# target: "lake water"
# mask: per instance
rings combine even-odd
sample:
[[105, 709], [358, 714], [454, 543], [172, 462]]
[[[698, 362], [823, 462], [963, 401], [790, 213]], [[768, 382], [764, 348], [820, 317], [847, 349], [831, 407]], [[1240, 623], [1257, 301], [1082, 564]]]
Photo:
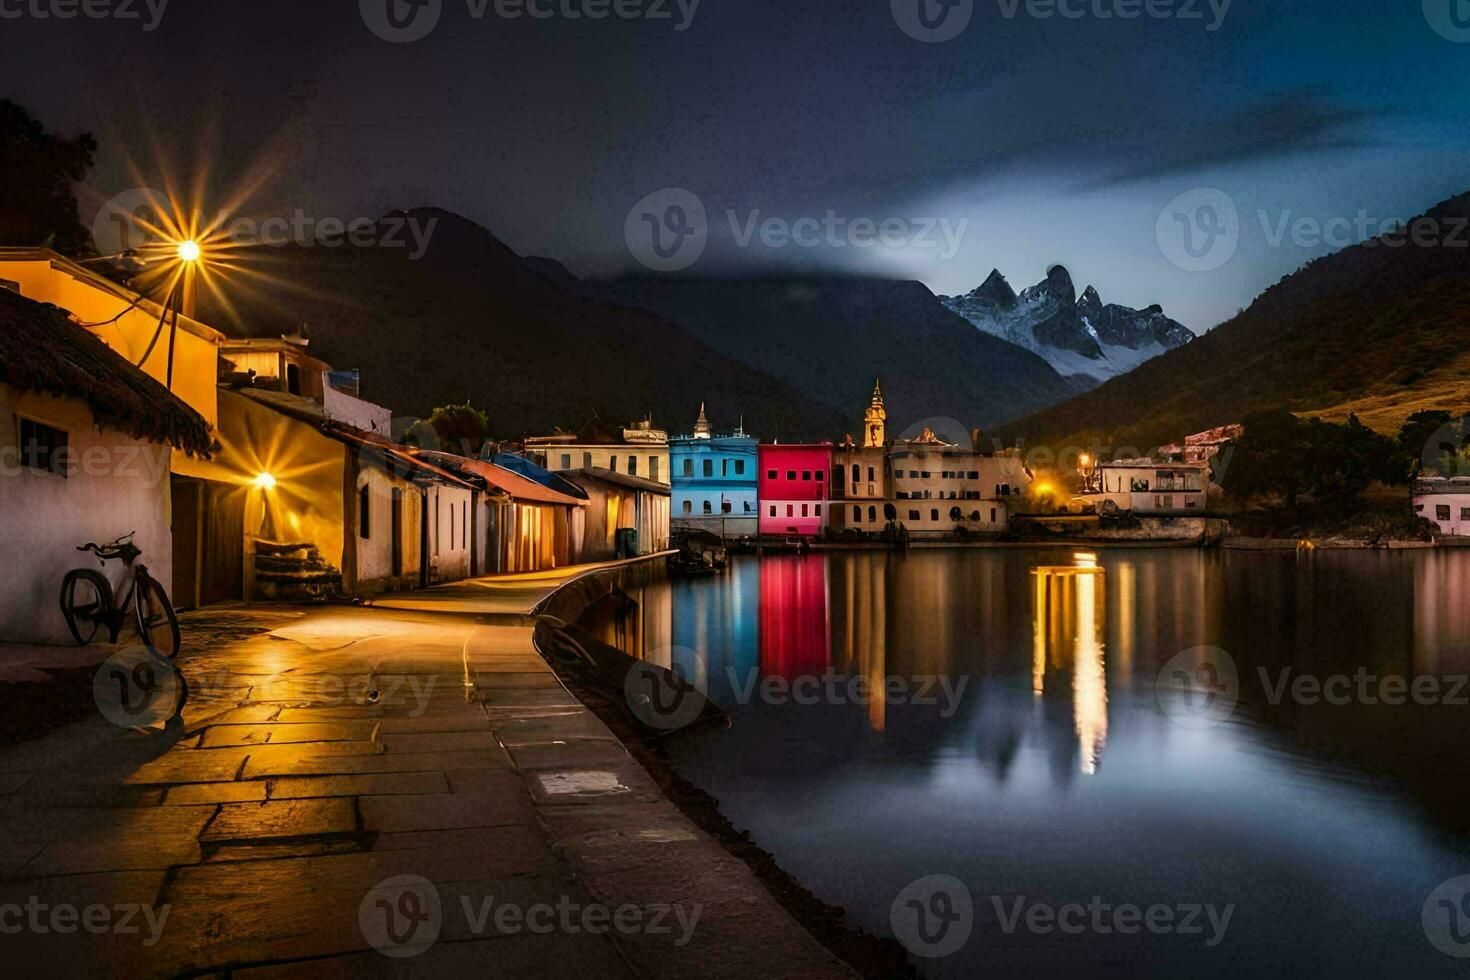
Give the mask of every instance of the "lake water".
[[[679, 771], [719, 799], [722, 811], [824, 901], [846, 908], [850, 923], [909, 943], [924, 976], [1446, 976], [1466, 976], [1470, 963], [1440, 949], [1470, 954], [1470, 880], [1436, 888], [1470, 871], [1467, 740], [1470, 729], [1470, 551], [1269, 554], [1188, 550], [1061, 550], [1049, 548], [855, 553], [739, 559], [720, 577], [662, 582], [635, 592], [637, 610], [594, 625], [623, 649], [680, 671], [732, 712], [732, 728], [712, 738], [686, 740]], [[1388, 678], [1419, 678], [1417, 691]]]

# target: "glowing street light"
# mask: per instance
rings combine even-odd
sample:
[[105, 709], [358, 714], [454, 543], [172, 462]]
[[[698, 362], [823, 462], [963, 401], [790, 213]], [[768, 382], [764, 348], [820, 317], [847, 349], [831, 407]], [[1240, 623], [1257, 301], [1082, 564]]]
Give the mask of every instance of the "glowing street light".
[[268, 472], [262, 472], [256, 476], [252, 482], [255, 487], [263, 491], [268, 491], [274, 489], [277, 482], [275, 477]]
[[177, 247], [177, 254], [179, 259], [186, 263], [190, 263], [197, 262], [201, 256], [201, 249], [198, 243], [192, 240], [186, 240], [179, 243]]

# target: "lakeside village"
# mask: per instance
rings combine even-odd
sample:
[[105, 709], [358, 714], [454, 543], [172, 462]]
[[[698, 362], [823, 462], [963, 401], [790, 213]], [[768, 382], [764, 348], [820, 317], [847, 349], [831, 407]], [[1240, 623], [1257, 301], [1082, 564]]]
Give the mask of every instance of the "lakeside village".
[[[65, 641], [67, 628], [53, 596], [84, 542], [105, 543], [128, 533], [181, 609], [234, 600], [364, 596], [495, 574], [529, 572], [663, 552], [675, 543], [694, 567], [719, 563], [727, 548], [918, 547], [1039, 538], [1197, 543], [1211, 537], [1212, 460], [1241, 433], [1239, 425], [1199, 434], [1148, 459], [1099, 461], [1082, 454], [1070, 487], [1032, 473], [1016, 450], [982, 452], [978, 431], [968, 447], [945, 442], [927, 429], [914, 439], [889, 439], [881, 384], [863, 410], [861, 438], [816, 444], [767, 444], [739, 429], [720, 435], [701, 406], [689, 434], [671, 436], [647, 419], [614, 429], [599, 423], [486, 449], [474, 457], [394, 440], [392, 411], [358, 397], [358, 377], [312, 357], [307, 337], [235, 340], [175, 307], [171, 311], [47, 249], [0, 249], [0, 407], [15, 423], [0, 441], [10, 476], [5, 497], [12, 519], [12, 562], [21, 566], [0, 584], [5, 620], [39, 642]], [[1470, 480], [1417, 481], [1413, 507], [1446, 535], [1470, 534]]]

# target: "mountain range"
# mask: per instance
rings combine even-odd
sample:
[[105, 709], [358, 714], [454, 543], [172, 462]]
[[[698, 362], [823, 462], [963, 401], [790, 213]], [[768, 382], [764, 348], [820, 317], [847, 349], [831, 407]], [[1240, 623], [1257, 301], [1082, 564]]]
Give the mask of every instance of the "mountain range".
[[894, 431], [933, 416], [957, 419], [966, 427], [988, 427], [1054, 403], [1080, 390], [1035, 354], [973, 329], [918, 282], [845, 277], [735, 280], [660, 278], [582, 281], [554, 260], [520, 256], [480, 225], [439, 208], [391, 214], [385, 221], [435, 223], [421, 256], [402, 248], [292, 246], [260, 250], [254, 275], [226, 280], [223, 297], [200, 291], [199, 317], [234, 335], [275, 337], [308, 325], [312, 353], [341, 369], [360, 369], [363, 396], [403, 415], [425, 415], [436, 405], [469, 401], [487, 410], [496, 436], [544, 434], [554, 426], [578, 427], [594, 416], [615, 424], [649, 415], [669, 431], [687, 431], [704, 401], [717, 428], [732, 429], [743, 419], [747, 432], [782, 441], [832, 439], [859, 428], [876, 377], [882, 377]]
[[1184, 325], [1166, 316], [1158, 304], [1139, 310], [1118, 304], [1104, 304], [1097, 290], [1089, 285], [1079, 299], [1069, 271], [1060, 264], [1049, 269], [1045, 279], [1017, 294], [1000, 271], [994, 269], [982, 285], [962, 296], [940, 296], [940, 302], [981, 330], [1041, 355], [1062, 375], [1078, 379], [1088, 387], [1128, 372], [1146, 361], [1191, 342], [1196, 336]]
[[1001, 435], [1034, 444], [1149, 448], [1209, 428], [1239, 421], [1250, 411], [1277, 407], [1340, 422], [1355, 413], [1363, 423], [1393, 435], [1411, 413], [1431, 408], [1463, 413], [1470, 407], [1470, 193], [1443, 202], [1404, 225], [1409, 231], [1378, 237], [1309, 263], [1262, 293], [1245, 311], [1192, 342], [1168, 352], [1091, 391], [1005, 427]]

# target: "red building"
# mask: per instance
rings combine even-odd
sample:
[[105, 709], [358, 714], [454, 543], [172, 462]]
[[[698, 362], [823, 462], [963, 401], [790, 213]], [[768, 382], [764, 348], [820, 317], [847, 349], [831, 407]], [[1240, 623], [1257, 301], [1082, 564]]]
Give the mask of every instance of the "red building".
[[822, 444], [760, 445], [758, 453], [759, 534], [767, 536], [819, 536], [827, 525], [828, 475], [831, 467], [833, 448], [831, 442]]

